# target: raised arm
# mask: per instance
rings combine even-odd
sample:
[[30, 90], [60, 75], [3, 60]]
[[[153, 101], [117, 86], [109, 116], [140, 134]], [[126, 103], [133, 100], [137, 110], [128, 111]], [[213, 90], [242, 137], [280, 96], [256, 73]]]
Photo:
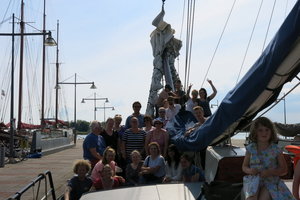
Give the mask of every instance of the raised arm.
[[188, 88], [187, 92], [186, 96], [187, 94], [187, 99], [190, 99], [190, 93], [192, 85], [191, 83]]
[[207, 79], [209, 80], [207, 80], [209, 84], [210, 84], [213, 91], [213, 92], [209, 97], [210, 101], [211, 100], [216, 96], [217, 92], [217, 91], [211, 80]]

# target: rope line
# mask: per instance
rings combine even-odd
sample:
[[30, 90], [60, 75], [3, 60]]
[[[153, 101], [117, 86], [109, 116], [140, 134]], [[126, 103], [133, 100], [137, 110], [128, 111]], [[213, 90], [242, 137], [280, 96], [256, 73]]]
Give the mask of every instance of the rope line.
[[276, 3], [276, 0], [274, 0], [274, 2], [272, 10], [269, 21], [266, 34], [265, 37], [262, 49], [262, 53], [265, 47], [266, 40], [269, 32], [269, 30], [273, 16], [274, 11]]
[[190, 28], [189, 30], [190, 22], [190, 0], [188, 0], [187, 11], [187, 20], [186, 35], [186, 51], [185, 64], [184, 79], [184, 90], [186, 89], [186, 85], [187, 73], [188, 59], [189, 43], [189, 34]]
[[222, 38], [226, 28], [229, 20], [231, 16], [232, 12], [236, 2], [236, 0], [234, 0], [233, 4], [232, 5], [231, 9], [226, 21], [221, 34], [216, 47], [214, 51], [213, 55], [208, 68], [204, 77], [204, 79], [201, 85], [201, 89], [202, 88], [208, 74], [210, 69], [215, 56], [217, 51]]
[[259, 15], [261, 11], [262, 5], [264, 0], [262, 0], [260, 4], [258, 12], [256, 16], [256, 17], [252, 30], [249, 40], [247, 45], [246, 50], [244, 54], [244, 55], [240, 69], [238, 75], [236, 82], [236, 84], [238, 83], [241, 73], [242, 70], [246, 59], [246, 57], [248, 53], [249, 47], [252, 40], [253, 34], [256, 27], [257, 22]]
[[193, 1], [194, 5], [193, 3], [192, 19], [191, 31], [190, 40], [189, 51], [188, 66], [188, 70], [187, 74], [188, 72], [186, 83], [186, 89], [188, 88], [190, 75], [191, 64], [192, 48], [193, 40], [194, 24], [195, 8], [195, 3], [196, 1], [195, 0]]
[[[186, 0], [184, 0], [183, 10], [182, 15], [182, 19], [180, 32], [180, 36], [179, 38], [181, 42], [182, 39], [183, 25], [184, 25], [185, 13]], [[180, 59], [180, 55], [178, 55], [177, 60], [177, 71], [179, 75], [180, 71], [179, 72], [180, 68], [179, 68], [180, 66], [180, 61], [179, 63]]]
[[186, 90], [188, 86], [190, 71], [191, 56], [192, 44], [194, 22], [195, 4], [195, 0], [190, 0], [188, 1], [187, 16], [187, 25], [186, 44], [186, 49], [185, 68], [185, 73], [184, 86], [184, 90]]
[[13, 17], [10, 17], [6, 19], [5, 18], [7, 14], [9, 8], [12, 1], [13, 0], [10, 0], [6, 10], [5, 11], [4, 16], [3, 14], [3, 18], [0, 24], [1, 25], [12, 18]]

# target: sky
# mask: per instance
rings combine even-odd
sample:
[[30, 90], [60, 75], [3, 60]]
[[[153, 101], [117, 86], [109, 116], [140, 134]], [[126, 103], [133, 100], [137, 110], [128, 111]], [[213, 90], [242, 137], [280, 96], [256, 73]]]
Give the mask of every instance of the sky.
[[[153, 68], [153, 59], [150, 41], [150, 34], [155, 28], [151, 23], [161, 10], [162, 1], [156, 0], [103, 1], [99, 0], [80, 1], [46, 0], [47, 29], [52, 31], [54, 38], [57, 37], [57, 20], [59, 20], [59, 53], [60, 71], [59, 76], [61, 82], [74, 82], [74, 74], [77, 73], [77, 82], [95, 82], [97, 90], [91, 90], [87, 84], [77, 85], [76, 94], [76, 113], [77, 119], [90, 121], [94, 119], [94, 103], [91, 99], [81, 104], [82, 98], [93, 98], [95, 92], [98, 98], [109, 98], [109, 104], [99, 100], [96, 106], [102, 108], [96, 111], [96, 119], [102, 121], [117, 114], [122, 114], [125, 123], [125, 118], [132, 113], [132, 103], [139, 100], [142, 104], [141, 114], [145, 112], [147, 104]], [[212, 80], [218, 91], [217, 95], [210, 104], [219, 104], [227, 93], [235, 86], [246, 49], [261, 1], [247, 0], [237, 0], [213, 60], [212, 58], [234, 0], [216, 0], [204, 1], [196, 0], [193, 42], [191, 57], [191, 69], [189, 83], [193, 85], [192, 89], [199, 89], [204, 86], [210, 94], [212, 91], [209, 85], [205, 80], [205, 75], [211, 62], [207, 77]], [[265, 0], [262, 6], [242, 70], [240, 78], [245, 74], [262, 52], [264, 39], [268, 44], [297, 0], [285, 0], [277, 1], [267, 37], [266, 33], [274, 1], [270, 0]], [[180, 78], [184, 83], [184, 74], [186, 45], [185, 41], [186, 29], [185, 16], [183, 22], [183, 12], [188, 0], [165, 0], [165, 21], [169, 23], [176, 32], [175, 37], [184, 41], [179, 57], [176, 61], [176, 65]], [[299, 123], [300, 115], [299, 108], [300, 87], [285, 98], [286, 107], [282, 101], [265, 115], [275, 121], [283, 123], [286, 116], [286, 123]], [[59, 118], [63, 120], [74, 120], [74, 85], [61, 85]], [[38, 77], [41, 72], [39, 68], [28, 67], [27, 77], [35, 87], [35, 92], [28, 92], [28, 97], [24, 97], [24, 107], [28, 106], [36, 110], [40, 109], [40, 83], [32, 82], [32, 77]], [[32, 26], [41, 27], [43, 0], [25, 0], [25, 15]], [[50, 72], [46, 79], [46, 86], [50, 91], [55, 85], [55, 46], [47, 49], [47, 68]], [[19, 2], [10, 0], [1, 0], [0, 17], [1, 21], [10, 17], [12, 12], [19, 13], [20, 7]], [[1, 79], [6, 80], [4, 59], [11, 44], [9, 38], [0, 38], [0, 54], [0, 64], [4, 66], [0, 67]], [[46, 117], [54, 117], [54, 88], [46, 97], [47, 104]], [[11, 31], [11, 24], [7, 22], [0, 25], [0, 32]], [[292, 84], [286, 84], [280, 96], [287, 92], [297, 82], [293, 80]], [[31, 64], [35, 66], [42, 62], [40, 58], [33, 58]], [[38, 114], [33, 114], [32, 121], [38, 122]], [[41, 40], [31, 36], [28, 42]], [[31, 114], [29, 112], [24, 114], [24, 120]], [[41, 50], [32, 48], [31, 52], [38, 52]], [[0, 118], [7, 119], [8, 112]], [[216, 111], [218, 106], [214, 106], [211, 111]], [[110, 108], [103, 109], [103, 107], [114, 107], [114, 111]], [[34, 99], [34, 103], [30, 103], [28, 99]], [[27, 31], [36, 31], [28, 27]], [[284, 106], [286, 110], [286, 115], [284, 115]], [[0, 103], [4, 102], [3, 98]]]

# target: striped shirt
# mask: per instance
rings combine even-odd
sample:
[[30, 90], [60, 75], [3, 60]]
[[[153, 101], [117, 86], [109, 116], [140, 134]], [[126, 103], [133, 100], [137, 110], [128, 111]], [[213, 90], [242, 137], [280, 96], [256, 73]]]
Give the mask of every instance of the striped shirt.
[[131, 129], [127, 129], [124, 134], [123, 137], [123, 142], [125, 142], [125, 147], [126, 157], [129, 158], [130, 158], [130, 155], [133, 150], [137, 150], [140, 152], [142, 152], [144, 148], [144, 144], [146, 135], [146, 133], [144, 130], [140, 129], [139, 130], [137, 133], [133, 133]]

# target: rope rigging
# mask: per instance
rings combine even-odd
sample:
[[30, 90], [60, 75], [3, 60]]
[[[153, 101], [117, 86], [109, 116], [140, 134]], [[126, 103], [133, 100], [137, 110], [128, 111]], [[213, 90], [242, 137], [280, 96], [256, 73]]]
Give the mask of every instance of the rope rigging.
[[[237, 79], [236, 84], [238, 83], [245, 60], [248, 53], [249, 47], [252, 40], [252, 37], [257, 24], [258, 18], [260, 14], [263, 3], [263, 0], [262, 0], [260, 4], [259, 9], [256, 16], [255, 22], [253, 26], [249, 41], [248, 42], [247, 46], [243, 59], [239, 72]], [[273, 16], [276, 3], [276, 0], [274, 0], [274, 1], [270, 17], [268, 24], [267, 30], [264, 38], [264, 42], [263, 44], [262, 51], [264, 50], [265, 46], [265, 45], [269, 31], [269, 30]]]
[[192, 46], [193, 36], [194, 25], [195, 7], [195, 0], [188, 0], [187, 13], [187, 25], [186, 44], [186, 50], [185, 69], [185, 76], [184, 85], [184, 89], [185, 91], [188, 87], [190, 73], [191, 57]]
[[[182, 38], [183, 26], [184, 25], [185, 13], [186, 0], [184, 0], [184, 2], [182, 14], [181, 27], [180, 31], [180, 35], [179, 39], [181, 42]], [[179, 69], [180, 63], [179, 65], [180, 61], [179, 63], [180, 58], [179, 60], [180, 54], [177, 58], [177, 71], [179, 75], [180, 73]]]
[[262, 52], [264, 50], [266, 41], [268, 34], [269, 30], [273, 15], [276, 3], [276, 0], [274, 0], [274, 2], [272, 10], [269, 21], [266, 34], [265, 37], [262, 49]]
[[203, 81], [201, 85], [201, 89], [202, 88], [204, 83], [206, 79], [210, 69], [215, 56], [217, 51], [222, 38], [226, 28], [229, 20], [231, 16], [233, 10], [236, 2], [236, 0], [234, 0], [234, 2], [233, 3], [230, 11], [224, 26], [221, 34], [216, 47], [214, 51], [213, 55], [208, 68], [204, 77]]
[[244, 64], [249, 48], [250, 44], [252, 40], [253, 34], [256, 27], [257, 22], [259, 15], [260, 14], [263, 3], [264, 0], [262, 0], [259, 7], [256, 17], [252, 30], [248, 43], [246, 49], [242, 62], [238, 75], [236, 82], [236, 84], [238, 83], [242, 69], [243, 69]]
[[3, 18], [0, 24], [0, 28], [1, 26], [1, 25], [11, 19], [11, 17], [10, 17], [6, 19], [5, 18], [7, 14], [9, 7], [10, 9], [10, 5], [12, 1], [13, 0], [9, 1], [9, 3], [5, 12], [3, 16]]

